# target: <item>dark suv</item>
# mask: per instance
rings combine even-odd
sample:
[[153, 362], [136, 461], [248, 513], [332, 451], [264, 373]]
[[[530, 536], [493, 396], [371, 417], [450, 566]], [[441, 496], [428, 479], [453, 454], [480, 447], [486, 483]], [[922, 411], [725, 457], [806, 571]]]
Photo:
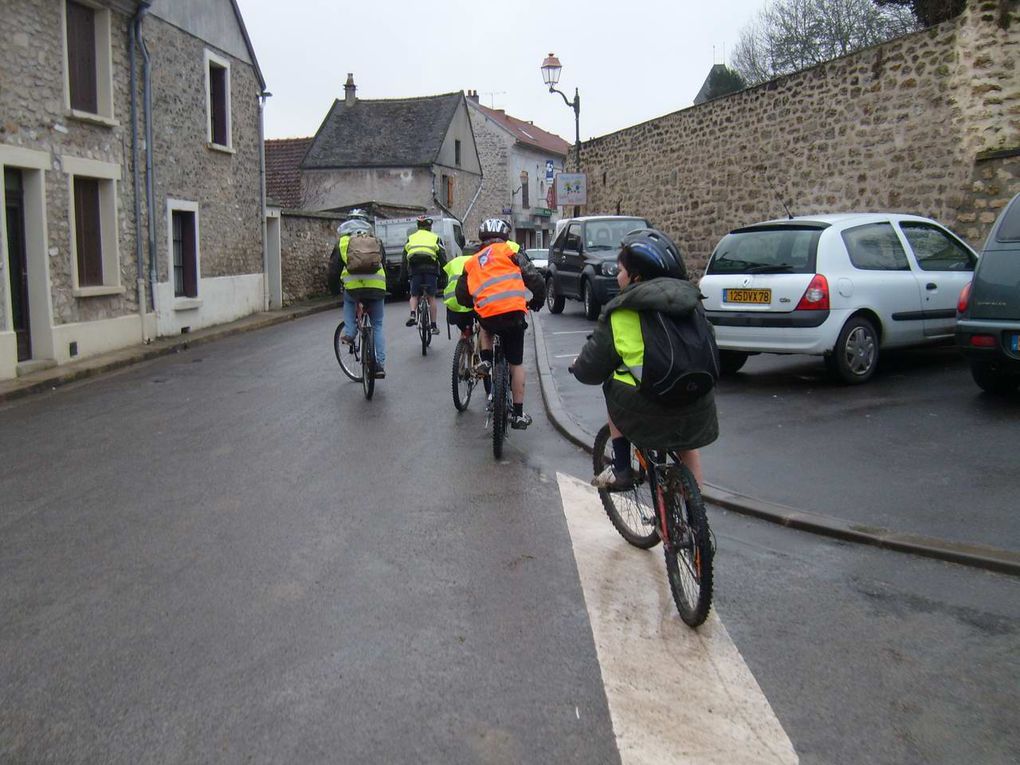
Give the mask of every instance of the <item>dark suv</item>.
[[644, 218], [624, 216], [590, 216], [569, 219], [560, 223], [557, 235], [548, 252], [547, 305], [551, 313], [561, 313], [566, 298], [583, 300], [585, 316], [589, 319], [596, 319], [603, 305], [619, 292], [616, 280], [617, 267], [616, 262], [621, 241], [626, 234], [635, 229], [651, 227]]
[[986, 241], [971, 282], [960, 295], [957, 314], [956, 341], [969, 361], [974, 381], [985, 391], [999, 393], [1009, 392], [1020, 386], [1020, 193], [1011, 200], [999, 216]]

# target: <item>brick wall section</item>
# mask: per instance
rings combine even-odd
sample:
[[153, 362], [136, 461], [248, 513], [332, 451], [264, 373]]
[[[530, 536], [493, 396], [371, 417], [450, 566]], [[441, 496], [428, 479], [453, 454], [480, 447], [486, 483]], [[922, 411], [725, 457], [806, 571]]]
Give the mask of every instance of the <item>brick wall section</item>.
[[[0, 91], [0, 143], [51, 153], [55, 164], [46, 173], [46, 218], [49, 252], [49, 273], [55, 325], [122, 316], [137, 312], [134, 248], [135, 229], [130, 148], [130, 90], [127, 39], [130, 17], [111, 10], [114, 117], [120, 124], [111, 128], [78, 120], [65, 113], [63, 87], [64, 75], [62, 25], [63, 3], [26, 0], [5, 0], [3, 7], [3, 43], [0, 47], [0, 71], [3, 75]], [[60, 154], [121, 164], [121, 179], [117, 185], [118, 197], [117, 235], [120, 255], [122, 295], [82, 298], [72, 296], [70, 209], [72, 205], [68, 178], [57, 162]]]
[[296, 213], [284, 211], [281, 215], [281, 243], [283, 303], [287, 304], [327, 293], [326, 272], [329, 255], [337, 239], [336, 228], [344, 219], [325, 214], [307, 213]]
[[515, 140], [502, 129], [487, 127], [485, 115], [478, 109], [469, 107], [470, 115], [483, 175], [483, 188], [465, 223], [465, 237], [469, 240], [476, 239], [481, 221], [486, 218], [500, 216], [503, 207], [512, 204], [507, 190], [509, 172], [508, 168], [510, 152]]
[[158, 19], [149, 16], [144, 32], [152, 58], [153, 114], [155, 158], [157, 241], [160, 282], [168, 280], [168, 259], [166, 198], [199, 202], [201, 278], [262, 273], [262, 249], [257, 84], [254, 68], [215, 49], [209, 49], [230, 62], [232, 154], [208, 148], [204, 56], [207, 44]]
[[[974, 0], [960, 18], [778, 80], [589, 141], [582, 147], [582, 162], [589, 178], [589, 213], [642, 214], [674, 236], [695, 270], [699, 272], [720, 237], [733, 227], [785, 215], [779, 197], [789, 201], [794, 214], [840, 211], [890, 210], [931, 216], [960, 231], [971, 244], [979, 247], [999, 206], [1020, 189], [1014, 165], [1005, 161], [987, 169], [975, 164], [977, 152], [1020, 146], [1020, 80], [1016, 73], [1020, 19], [1014, 11], [1007, 30], [999, 26], [998, 0]], [[997, 179], [995, 194], [978, 188], [988, 171]], [[986, 205], [972, 220], [968, 216], [980, 200]]]

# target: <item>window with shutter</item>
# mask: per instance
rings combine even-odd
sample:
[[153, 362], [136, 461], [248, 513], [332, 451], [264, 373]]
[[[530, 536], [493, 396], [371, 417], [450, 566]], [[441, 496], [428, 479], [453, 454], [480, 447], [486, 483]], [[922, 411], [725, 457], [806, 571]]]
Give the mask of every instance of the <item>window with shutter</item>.
[[66, 7], [68, 76], [71, 108], [95, 114], [99, 112], [97, 78], [96, 13], [93, 8], [68, 0]]
[[78, 276], [78, 285], [83, 287], [103, 285], [103, 260], [99, 181], [91, 178], [75, 177], [73, 181], [75, 214], [75, 236]]

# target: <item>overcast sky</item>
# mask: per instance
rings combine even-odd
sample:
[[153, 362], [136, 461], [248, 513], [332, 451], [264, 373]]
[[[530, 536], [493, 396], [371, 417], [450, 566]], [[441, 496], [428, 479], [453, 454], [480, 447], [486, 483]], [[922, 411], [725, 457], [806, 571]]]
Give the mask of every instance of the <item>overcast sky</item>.
[[584, 141], [691, 105], [713, 62], [725, 63], [743, 27], [755, 17], [764, 0], [720, 0], [710, 3], [687, 0], [573, 0], [515, 0], [499, 3], [460, 0], [361, 0], [237, 0], [272, 97], [267, 101], [266, 138], [313, 136], [335, 98], [342, 97], [347, 72], [353, 72], [359, 98], [374, 99], [412, 97], [475, 89], [484, 105], [497, 107], [574, 142], [574, 113], [542, 84], [540, 65], [550, 50], [564, 63], [559, 88], [572, 98], [576, 86], [581, 96], [580, 131]]

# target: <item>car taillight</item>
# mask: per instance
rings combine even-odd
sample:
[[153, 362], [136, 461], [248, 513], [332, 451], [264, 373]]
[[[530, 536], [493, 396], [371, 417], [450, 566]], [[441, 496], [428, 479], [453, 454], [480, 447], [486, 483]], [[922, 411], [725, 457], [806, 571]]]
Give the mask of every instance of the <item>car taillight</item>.
[[997, 346], [997, 341], [994, 335], [980, 334], [982, 335], [971, 335], [969, 342], [970, 346], [990, 348]]
[[829, 310], [829, 290], [826, 278], [820, 274], [816, 274], [811, 281], [795, 310]]
[[957, 305], [957, 312], [962, 314], [967, 310], [969, 302], [969, 297], [971, 290], [972, 283], [968, 283], [963, 289], [960, 294]]

